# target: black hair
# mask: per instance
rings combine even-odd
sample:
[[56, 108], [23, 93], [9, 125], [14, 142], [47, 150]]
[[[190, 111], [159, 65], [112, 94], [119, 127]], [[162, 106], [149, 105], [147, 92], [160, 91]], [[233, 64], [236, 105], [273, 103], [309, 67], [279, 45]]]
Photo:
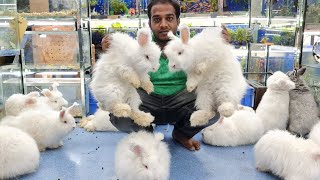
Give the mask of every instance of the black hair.
[[180, 5], [178, 1], [176, 0], [151, 0], [148, 5], [147, 8], [147, 12], [148, 10], [147, 14], [150, 21], [151, 19], [151, 10], [154, 5], [159, 4], [169, 4], [173, 6], [175, 10], [175, 13], [177, 20], [180, 16]]

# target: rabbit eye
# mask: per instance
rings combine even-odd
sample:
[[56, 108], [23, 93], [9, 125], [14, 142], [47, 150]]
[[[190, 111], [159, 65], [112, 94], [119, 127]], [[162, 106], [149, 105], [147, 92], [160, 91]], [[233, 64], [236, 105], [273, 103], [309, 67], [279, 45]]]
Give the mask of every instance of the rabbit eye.
[[147, 55], [145, 55], [146, 59], [150, 60], [149, 59], [149, 56]]
[[182, 53], [183, 52], [178, 52], [178, 55], [181, 55]]
[[67, 121], [64, 121], [65, 124], [67, 124]]
[[148, 166], [146, 165], [143, 166], [147, 169], [148, 169]]

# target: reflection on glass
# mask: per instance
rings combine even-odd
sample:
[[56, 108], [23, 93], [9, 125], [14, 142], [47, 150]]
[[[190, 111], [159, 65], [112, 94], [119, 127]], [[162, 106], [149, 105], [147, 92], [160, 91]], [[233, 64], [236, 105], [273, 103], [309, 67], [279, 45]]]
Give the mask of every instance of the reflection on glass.
[[252, 80], [259, 83], [264, 84], [266, 79], [265, 78], [266, 73], [265, 73], [267, 70], [267, 45], [259, 44], [251, 44], [250, 59], [249, 57], [248, 66], [248, 73], [247, 78], [248, 80]]
[[[316, 51], [314, 52], [318, 52], [319, 48], [318, 50], [319, 46], [315, 43], [320, 41], [320, 32], [316, 34], [310, 34], [306, 32], [305, 31], [303, 42], [302, 60], [302, 65], [315, 66], [319, 65], [318, 64], [317, 60], [316, 62], [315, 59], [313, 49]], [[313, 45], [316, 45], [317, 47], [315, 50]]]
[[314, 57], [317, 62], [320, 62], [320, 41], [316, 42], [313, 46], [312, 52]]

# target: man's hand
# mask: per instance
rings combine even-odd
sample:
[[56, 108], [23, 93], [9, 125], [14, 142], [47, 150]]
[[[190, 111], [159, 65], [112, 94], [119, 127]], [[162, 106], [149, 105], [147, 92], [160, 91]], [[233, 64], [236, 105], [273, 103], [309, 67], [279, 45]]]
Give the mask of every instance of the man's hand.
[[227, 29], [223, 24], [222, 26], [222, 30], [223, 28], [222, 32], [221, 32], [223, 37], [227, 43], [230, 43], [231, 39], [231, 37]]
[[108, 51], [107, 50], [110, 46], [111, 37], [109, 35], [105, 35], [107, 36], [104, 36], [101, 42], [102, 51], [104, 52]]

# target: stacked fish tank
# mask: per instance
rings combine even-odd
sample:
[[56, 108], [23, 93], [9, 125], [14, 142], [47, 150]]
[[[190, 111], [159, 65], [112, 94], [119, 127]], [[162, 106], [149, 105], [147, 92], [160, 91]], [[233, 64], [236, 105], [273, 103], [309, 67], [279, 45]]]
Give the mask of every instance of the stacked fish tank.
[[273, 0], [269, 1], [262, 1], [262, 5], [256, 6], [252, 3], [258, 3], [252, 1], [251, 7], [256, 7], [251, 10], [250, 28], [253, 35], [253, 43], [250, 44], [249, 52], [247, 77], [250, 81], [254, 81], [264, 85], [266, 84], [266, 80], [270, 74], [276, 71], [286, 72], [291, 70], [295, 67], [295, 63], [298, 62], [300, 49], [298, 41], [301, 37], [302, 27], [302, 23], [301, 19], [303, 15], [302, 13], [303, 1], [293, 0]]
[[307, 3], [305, 22], [305, 26], [303, 34], [303, 38], [302, 41], [303, 45], [301, 49], [302, 50], [301, 61], [301, 65], [307, 67], [304, 77], [306, 81], [312, 89], [314, 91], [315, 97], [318, 103], [320, 102], [320, 45], [320, 0], [308, 0]]
[[22, 19], [17, 16], [17, 9], [15, 0], [2, 0], [0, 3], [0, 117], [4, 117], [4, 105], [6, 100], [13, 94], [19, 93], [23, 93], [21, 70], [21, 65], [19, 59], [20, 55], [19, 44], [21, 39], [19, 35], [22, 30], [23, 25], [21, 25]]

